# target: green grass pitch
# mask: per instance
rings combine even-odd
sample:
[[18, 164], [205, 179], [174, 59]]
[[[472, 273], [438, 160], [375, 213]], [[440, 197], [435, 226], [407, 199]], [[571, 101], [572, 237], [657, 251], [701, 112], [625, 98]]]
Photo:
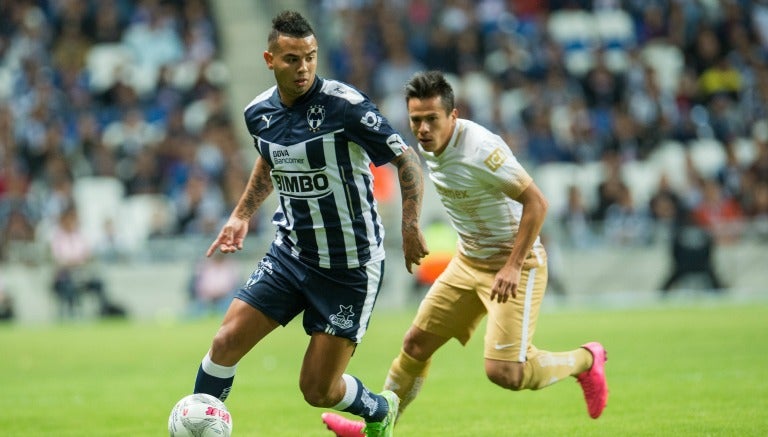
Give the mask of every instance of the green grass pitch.
[[[609, 404], [599, 420], [588, 418], [580, 389], [572, 379], [539, 391], [509, 392], [492, 385], [484, 376], [481, 351], [483, 332], [478, 332], [466, 348], [453, 341], [435, 355], [431, 373], [420, 395], [400, 421], [395, 434], [403, 436], [760, 436], [768, 432], [768, 307], [767, 303], [676, 306], [612, 311], [560, 310], [541, 314], [535, 341], [540, 349], [567, 350], [589, 340], [601, 340], [608, 350]], [[100, 322], [45, 326], [0, 326], [0, 436], [166, 436], [166, 421], [173, 404], [191, 390], [198, 364], [220, 320], [214, 319], [179, 322]], [[332, 436], [320, 422], [320, 411], [305, 404], [298, 389], [298, 370], [308, 340], [297, 321], [275, 332], [241, 361], [228, 406], [234, 418], [234, 436]], [[348, 370], [373, 389], [378, 390], [414, 311], [410, 309], [396, 312], [378, 311]]]

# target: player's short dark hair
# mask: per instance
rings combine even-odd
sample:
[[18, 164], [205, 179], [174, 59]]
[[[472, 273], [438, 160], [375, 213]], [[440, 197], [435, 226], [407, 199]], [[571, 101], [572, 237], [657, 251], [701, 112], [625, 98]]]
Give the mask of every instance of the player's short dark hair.
[[405, 98], [407, 103], [411, 98], [422, 99], [426, 99], [440, 96], [441, 101], [447, 112], [452, 111], [455, 107], [455, 99], [453, 89], [445, 77], [442, 72], [434, 70], [432, 71], [415, 73], [405, 86]]
[[281, 34], [296, 38], [303, 38], [315, 35], [313, 28], [305, 18], [299, 12], [286, 10], [281, 12], [272, 19], [272, 29], [268, 36], [268, 42], [270, 45], [276, 41]]

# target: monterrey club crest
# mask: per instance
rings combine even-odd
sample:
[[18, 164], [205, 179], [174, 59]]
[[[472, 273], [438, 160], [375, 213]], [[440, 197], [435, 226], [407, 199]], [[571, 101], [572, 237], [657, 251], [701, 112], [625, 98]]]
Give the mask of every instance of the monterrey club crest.
[[333, 325], [335, 325], [343, 329], [349, 329], [353, 324], [352, 318], [355, 314], [352, 310], [353, 306], [351, 305], [347, 306], [339, 305], [340, 311], [337, 313], [330, 316], [329, 319]]
[[308, 109], [307, 114], [307, 121], [312, 132], [316, 132], [319, 128], [324, 120], [326, 112], [324, 106], [320, 105], [313, 105]]

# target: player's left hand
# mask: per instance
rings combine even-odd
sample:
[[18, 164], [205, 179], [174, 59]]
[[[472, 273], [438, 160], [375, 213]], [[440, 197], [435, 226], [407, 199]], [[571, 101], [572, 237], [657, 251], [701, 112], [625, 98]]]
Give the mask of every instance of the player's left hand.
[[496, 300], [500, 303], [506, 303], [510, 298], [514, 299], [517, 295], [517, 290], [520, 280], [521, 269], [506, 265], [496, 274], [490, 297], [491, 301]]
[[420, 265], [421, 260], [429, 253], [425, 239], [419, 226], [404, 226], [402, 230], [403, 248], [406, 268], [409, 273], [413, 273], [412, 268], [412, 264]]

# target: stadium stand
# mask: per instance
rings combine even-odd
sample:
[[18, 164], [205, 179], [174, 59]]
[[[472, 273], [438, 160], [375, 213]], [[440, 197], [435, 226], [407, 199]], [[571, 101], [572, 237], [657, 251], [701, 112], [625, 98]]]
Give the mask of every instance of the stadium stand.
[[[248, 175], [236, 141], [229, 109], [223, 96], [228, 75], [226, 65], [222, 62], [220, 36], [213, 10], [206, 0], [178, 1], [153, 0], [96, 2], [87, 0], [57, 1], [14, 0], [1, 3], [2, 27], [0, 34], [0, 111], [7, 116], [7, 126], [3, 129], [0, 186], [0, 221], [4, 226], [11, 214], [17, 212], [34, 228], [54, 222], [66, 202], [76, 203], [95, 243], [106, 237], [104, 226], [115, 226], [126, 256], [140, 251], [150, 234], [178, 235], [185, 232], [171, 214], [156, 214], [153, 206], [175, 203], [192, 180], [205, 182], [204, 196], [220, 196], [226, 205], [231, 205], [230, 173], [244, 180]], [[59, 186], [73, 185], [68, 193], [58, 193], [62, 204], [54, 205], [48, 200]], [[23, 187], [17, 196], [10, 196], [5, 189], [10, 183]], [[155, 224], [154, 233], [147, 230], [146, 224], [162, 219], [168, 222]], [[144, 199], [166, 199], [148, 208]], [[134, 219], [129, 227], [122, 218], [123, 211]], [[7, 256], [8, 241], [3, 240], [1, 255]], [[203, 178], [190, 177], [203, 173]]]
[[[754, 101], [756, 96], [768, 97], [768, 50], [760, 24], [766, 8], [755, 2], [650, 2], [589, 1], [513, 2], [501, 1], [339, 2], [328, 0], [313, 4], [316, 20], [338, 24], [343, 17], [351, 35], [366, 35], [366, 50], [386, 56], [365, 58], [367, 71], [375, 71], [388, 60], [384, 34], [396, 26], [403, 35], [442, 35], [411, 47], [411, 56], [427, 68], [446, 69], [459, 84], [458, 106], [463, 115], [490, 125], [508, 140], [520, 160], [527, 162], [557, 211], [564, 206], [568, 185], [580, 185], [589, 209], [597, 209], [594, 177], [582, 184], [580, 174], [595, 174], [588, 170], [611, 154], [619, 155], [622, 176], [638, 208], [645, 210], [662, 174], [666, 176], [681, 197], [695, 203], [699, 197], [697, 179], [716, 179], [725, 166], [728, 147], [735, 148], [742, 176], [747, 178], [759, 144], [766, 141], [766, 134], [753, 135], [766, 121], [766, 104]], [[371, 91], [374, 99], [385, 100], [392, 98], [358, 81], [349, 69], [335, 68], [332, 74]], [[337, 44], [330, 49], [340, 59], [351, 55], [341, 38], [328, 38]], [[480, 41], [474, 53], [461, 52], [461, 41], [470, 35]], [[433, 52], [446, 53], [459, 61], [449, 62], [428, 55]], [[733, 193], [737, 198], [752, 198], [749, 193]], [[396, 120], [407, 127], [407, 119]]]

